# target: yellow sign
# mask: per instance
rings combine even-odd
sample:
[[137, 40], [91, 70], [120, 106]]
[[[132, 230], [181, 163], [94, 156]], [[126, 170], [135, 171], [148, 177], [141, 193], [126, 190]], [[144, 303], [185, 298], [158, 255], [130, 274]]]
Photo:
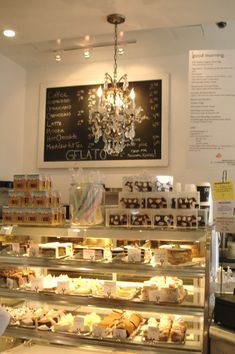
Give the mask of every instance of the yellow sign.
[[223, 200], [233, 200], [234, 198], [233, 186], [233, 182], [231, 181], [226, 181], [224, 182], [214, 182], [213, 185], [213, 197], [214, 201]]

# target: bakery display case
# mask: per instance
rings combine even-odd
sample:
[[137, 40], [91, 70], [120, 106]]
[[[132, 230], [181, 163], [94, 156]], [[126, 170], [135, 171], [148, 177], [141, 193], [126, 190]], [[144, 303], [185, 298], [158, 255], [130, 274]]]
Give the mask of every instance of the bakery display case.
[[41, 342], [83, 347], [90, 346], [97, 348], [114, 348], [123, 352], [182, 353], [206, 353], [209, 311], [210, 242], [211, 236], [210, 230], [205, 228], [182, 228], [168, 229], [151, 227], [101, 226], [74, 226], [66, 225], [58, 226], [2, 225], [0, 229], [1, 239], [0, 261], [1, 265], [0, 278], [0, 292], [1, 302], [11, 314], [11, 322], [6, 332], [7, 336], [33, 340]]

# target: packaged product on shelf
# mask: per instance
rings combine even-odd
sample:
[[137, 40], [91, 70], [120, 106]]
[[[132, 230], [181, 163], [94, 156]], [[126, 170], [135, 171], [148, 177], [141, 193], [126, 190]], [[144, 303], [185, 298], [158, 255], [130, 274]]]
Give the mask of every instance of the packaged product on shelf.
[[2, 209], [2, 220], [4, 224], [12, 224], [13, 222], [13, 215], [11, 210], [12, 209], [7, 206], [3, 206]]
[[130, 226], [134, 226], [139, 227], [139, 226], [150, 227], [152, 226], [152, 218], [151, 211], [143, 209], [138, 209], [134, 210], [134, 209], [130, 211]]
[[161, 175], [153, 177], [153, 190], [159, 192], [171, 192], [173, 189], [173, 176], [168, 176]]
[[46, 175], [40, 174], [28, 174], [27, 177], [27, 190], [32, 191], [44, 190], [48, 190], [48, 180]]
[[176, 226], [182, 228], [197, 228], [198, 226], [198, 209], [185, 210], [181, 210], [177, 209], [176, 212]]
[[25, 220], [27, 224], [31, 224], [31, 225], [39, 223], [38, 212], [34, 210], [36, 209], [28, 208], [30, 209], [25, 210], [26, 215], [27, 219]]
[[33, 207], [38, 208], [44, 208], [53, 207], [51, 192], [44, 190], [36, 190], [38, 191], [33, 191], [30, 193], [32, 200]]
[[136, 192], [152, 192], [154, 188], [153, 189], [153, 184], [151, 180], [148, 179], [148, 177], [144, 178], [140, 177], [138, 177], [134, 180], [133, 187], [133, 191]]
[[167, 192], [157, 192], [159, 193], [154, 192], [152, 193], [146, 193], [145, 199], [146, 201], [146, 208], [153, 209], [158, 209], [167, 208], [168, 206], [169, 193]]
[[24, 174], [18, 174], [13, 176], [13, 189], [16, 191], [23, 191], [27, 189], [27, 176]]
[[132, 192], [133, 192], [133, 190], [134, 178], [132, 177], [123, 177], [122, 182], [122, 188], [123, 192], [127, 193]]
[[154, 227], [173, 227], [175, 224], [174, 211], [171, 209], [167, 209], [161, 210], [163, 209], [160, 209], [156, 210], [152, 210], [152, 214], [153, 224]]
[[122, 208], [130, 208], [134, 209], [141, 208], [145, 208], [145, 200], [144, 195], [143, 195], [139, 193], [126, 193], [122, 192], [120, 193], [119, 194], [119, 206]]
[[198, 209], [198, 226], [199, 228], [203, 228], [207, 226], [208, 224], [208, 209]]
[[24, 201], [25, 195], [23, 191], [20, 191], [10, 190], [8, 194], [8, 206], [11, 207], [22, 207], [24, 205]]
[[51, 200], [52, 206], [57, 207], [61, 206], [61, 193], [58, 191], [53, 191], [51, 194], [52, 202]]
[[106, 226], [128, 226], [129, 222], [129, 216], [127, 210], [123, 209], [113, 208], [106, 208]]
[[172, 193], [170, 194], [171, 198], [171, 203], [170, 201], [171, 208], [186, 209], [193, 209], [198, 208], [198, 207], [200, 203], [200, 196], [199, 192], [186, 192], [182, 193]]

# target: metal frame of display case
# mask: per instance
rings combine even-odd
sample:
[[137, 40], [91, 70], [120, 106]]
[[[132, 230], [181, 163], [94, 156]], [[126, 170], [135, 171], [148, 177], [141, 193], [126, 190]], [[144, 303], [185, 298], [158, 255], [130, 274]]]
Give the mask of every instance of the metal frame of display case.
[[0, 235], [43, 237], [73, 238], [77, 237], [82, 238], [89, 238], [93, 237], [100, 238], [122, 239], [129, 240], [134, 239], [149, 240], [198, 242], [205, 238], [206, 242], [205, 267], [193, 267], [189, 268], [183, 267], [155, 267], [145, 264], [129, 264], [125, 264], [70, 260], [62, 259], [49, 259], [18, 256], [12, 256], [0, 255], [0, 263], [6, 265], [43, 267], [42, 268], [88, 272], [93, 270], [106, 273], [143, 274], [149, 276], [160, 274], [164, 271], [164, 275], [173, 275], [205, 279], [205, 293], [204, 306], [196, 306], [167, 305], [151, 303], [144, 301], [137, 302], [133, 301], [107, 298], [103, 298], [87, 297], [63, 294], [46, 293], [46, 292], [19, 291], [1, 288], [0, 291], [0, 296], [8, 298], [19, 298], [54, 303], [61, 305], [71, 304], [84, 305], [107, 308], [126, 308], [139, 311], [148, 312], [171, 313], [196, 316], [203, 316], [204, 320], [202, 349], [187, 347], [187, 343], [183, 345], [176, 344], [172, 345], [158, 343], [154, 346], [154, 350], [148, 345], [132, 343], [127, 341], [123, 343], [113, 340], [100, 341], [99, 339], [74, 337], [53, 333], [44, 333], [36, 330], [32, 332], [25, 329], [19, 328], [9, 327], [5, 334], [29, 339], [40, 340], [56, 343], [60, 343], [74, 345], [84, 344], [102, 346], [110, 346], [121, 349], [144, 350], [167, 354], [184, 352], [189, 353], [207, 353], [208, 343], [209, 298], [211, 231], [206, 229], [168, 230], [150, 229], [98, 227], [80, 227], [72, 228], [69, 226], [60, 227], [28, 226], [8, 226], [2, 225], [0, 228]]

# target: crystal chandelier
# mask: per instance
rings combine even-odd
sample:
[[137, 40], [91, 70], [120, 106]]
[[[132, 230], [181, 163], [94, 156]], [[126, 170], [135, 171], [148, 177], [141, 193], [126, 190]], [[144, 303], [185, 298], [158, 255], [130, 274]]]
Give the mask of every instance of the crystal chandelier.
[[95, 144], [102, 138], [104, 145], [104, 151], [110, 155], [117, 155], [123, 151], [128, 142], [134, 145], [135, 129], [136, 123], [140, 123], [144, 120], [149, 118], [144, 113], [142, 107], [136, 107], [135, 102], [135, 93], [133, 87], [130, 91], [127, 75], [126, 73], [117, 81], [117, 55], [118, 47], [117, 26], [125, 21], [124, 15], [112, 14], [107, 17], [107, 21], [114, 25], [114, 73], [112, 78], [110, 74], [106, 73], [103, 88], [100, 86], [97, 92], [97, 103], [89, 109], [89, 120], [94, 138]]

